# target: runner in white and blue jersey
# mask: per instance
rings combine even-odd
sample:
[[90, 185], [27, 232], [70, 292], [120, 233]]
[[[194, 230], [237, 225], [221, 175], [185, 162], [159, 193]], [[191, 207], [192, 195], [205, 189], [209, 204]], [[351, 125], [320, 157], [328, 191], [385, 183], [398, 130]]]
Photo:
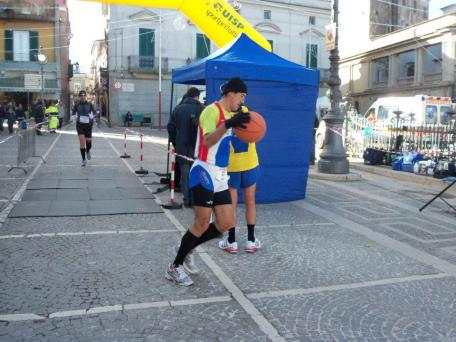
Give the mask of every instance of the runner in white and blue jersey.
[[[222, 99], [207, 107], [200, 115], [197, 142], [195, 152], [196, 159], [190, 171], [190, 186], [194, 203], [195, 218], [193, 224], [183, 236], [174, 262], [169, 265], [165, 275], [166, 278], [182, 286], [188, 286], [194, 284], [187, 273], [194, 274], [194, 265], [189, 259], [189, 255], [196, 246], [207, 241], [220, 236], [224, 232], [235, 225], [234, 211], [232, 205], [231, 197], [228, 187], [228, 176], [227, 169], [230, 153], [231, 129], [237, 127], [244, 127], [244, 124], [250, 121], [250, 113], [243, 113], [239, 110], [244, 103], [247, 92], [247, 85], [238, 77], [234, 77], [222, 85], [221, 90]], [[215, 221], [210, 223], [212, 209], [215, 214]]]

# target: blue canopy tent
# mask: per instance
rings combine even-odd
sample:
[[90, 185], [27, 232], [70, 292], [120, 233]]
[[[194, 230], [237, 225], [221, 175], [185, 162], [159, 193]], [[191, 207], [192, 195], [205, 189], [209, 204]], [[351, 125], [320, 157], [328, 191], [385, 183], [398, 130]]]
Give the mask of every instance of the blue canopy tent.
[[257, 187], [257, 203], [270, 203], [303, 199], [305, 195], [312, 138], [315, 116], [315, 108], [319, 85], [319, 72], [286, 60], [264, 49], [251, 40], [248, 36], [242, 34], [235, 41], [207, 57], [192, 64], [172, 70], [172, 83], [200, 85], [206, 85], [206, 97], [208, 103], [218, 100], [220, 96], [220, 85], [231, 77], [238, 76], [245, 81], [248, 87], [248, 94], [245, 105], [250, 109], [259, 113], [265, 118], [268, 127], [266, 135], [257, 145], [260, 162], [261, 175]]

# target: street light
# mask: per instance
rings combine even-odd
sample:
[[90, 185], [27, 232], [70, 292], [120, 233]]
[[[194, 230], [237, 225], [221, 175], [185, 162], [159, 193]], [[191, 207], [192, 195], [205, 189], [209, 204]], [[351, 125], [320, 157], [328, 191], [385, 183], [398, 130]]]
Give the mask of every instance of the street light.
[[338, 6], [339, 0], [332, 0], [332, 22], [336, 24], [335, 48], [330, 51], [330, 76], [328, 81], [329, 89], [330, 109], [323, 119], [326, 125], [326, 129], [323, 148], [318, 163], [318, 171], [322, 173], [333, 174], [349, 174], [349, 164], [345, 150], [342, 141], [342, 128], [344, 117], [340, 109], [341, 92], [340, 87], [341, 81], [339, 75], [339, 64], [338, 35]]
[[44, 73], [43, 68], [45, 63], [46, 65], [47, 61], [47, 57], [41, 50], [40, 52], [37, 56], [38, 62], [40, 64], [41, 78], [41, 104], [43, 107], [44, 103], [43, 95], [44, 89]]

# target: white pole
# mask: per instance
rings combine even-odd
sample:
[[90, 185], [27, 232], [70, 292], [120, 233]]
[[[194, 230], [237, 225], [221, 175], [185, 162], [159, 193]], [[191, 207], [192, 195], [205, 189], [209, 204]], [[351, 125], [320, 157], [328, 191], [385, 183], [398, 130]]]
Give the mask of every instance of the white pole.
[[309, 34], [309, 41], [308, 58], [308, 67], [311, 67], [312, 65], [311, 61], [312, 55], [312, 25], [310, 25]]
[[162, 50], [162, 20], [161, 9], [159, 12], [159, 100], [159, 130], [161, 130], [162, 126]]
[[123, 28], [119, 29], [121, 30], [121, 51], [120, 55], [121, 75], [123, 75], [123, 45], [124, 41], [123, 40], [124, 36], [123, 32]]

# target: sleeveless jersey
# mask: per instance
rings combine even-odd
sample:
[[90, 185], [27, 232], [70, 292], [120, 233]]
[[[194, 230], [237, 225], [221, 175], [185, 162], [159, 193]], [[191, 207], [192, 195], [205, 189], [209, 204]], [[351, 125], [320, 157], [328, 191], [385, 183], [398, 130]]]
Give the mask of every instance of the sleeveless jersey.
[[232, 131], [230, 128], [227, 131], [217, 143], [210, 147], [204, 147], [204, 135], [213, 132], [219, 127], [224, 124], [225, 120], [231, 118], [232, 114], [228, 111], [224, 111], [220, 103], [215, 102], [204, 109], [200, 116], [197, 137], [195, 152], [195, 157], [202, 161], [219, 167], [227, 168], [230, 154], [230, 146]]
[[229, 161], [228, 172], [237, 172], [246, 171], [254, 168], [258, 166], [259, 164], [258, 156], [256, 150], [256, 143], [247, 143], [242, 141], [237, 137], [234, 134], [231, 141], [232, 147]]

